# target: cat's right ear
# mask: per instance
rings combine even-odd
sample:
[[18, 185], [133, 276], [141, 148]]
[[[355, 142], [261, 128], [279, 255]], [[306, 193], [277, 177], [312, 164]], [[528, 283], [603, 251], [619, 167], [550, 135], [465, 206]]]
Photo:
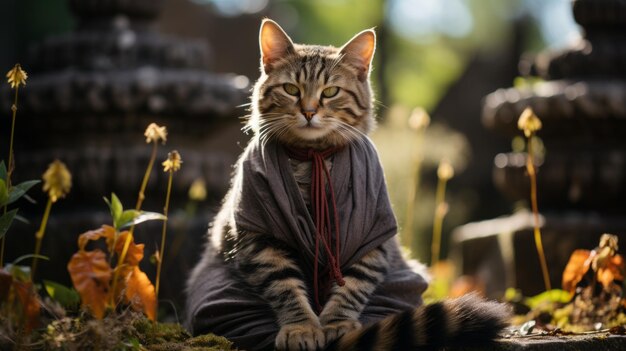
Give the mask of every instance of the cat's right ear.
[[259, 41], [261, 53], [261, 65], [264, 72], [267, 73], [272, 69], [272, 64], [278, 60], [286, 56], [295, 52], [292, 41], [289, 37], [277, 23], [269, 19], [264, 19], [261, 25], [259, 36]]

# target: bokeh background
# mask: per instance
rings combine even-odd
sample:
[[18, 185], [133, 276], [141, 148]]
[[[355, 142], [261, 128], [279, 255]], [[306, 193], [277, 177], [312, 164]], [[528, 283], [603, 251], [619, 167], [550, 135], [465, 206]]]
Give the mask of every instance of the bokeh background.
[[[372, 78], [375, 91], [379, 127], [373, 136], [381, 156], [394, 206], [401, 228], [406, 228], [408, 193], [411, 186], [417, 185], [417, 199], [412, 214], [411, 233], [402, 232], [403, 241], [414, 258], [430, 262], [430, 244], [435, 207], [436, 169], [441, 160], [447, 159], [455, 169], [455, 176], [448, 182], [447, 199], [449, 210], [443, 225], [443, 257], [447, 256], [452, 229], [466, 223], [513, 213], [515, 209], [528, 205], [504, 198], [493, 185], [492, 174], [495, 154], [519, 148], [520, 140], [487, 130], [481, 122], [482, 101], [486, 95], [500, 88], [526, 84], [529, 79], [520, 77], [520, 72], [529, 72], [531, 65], [523, 59], [544, 50], [559, 50], [581, 38], [581, 30], [574, 22], [569, 0], [175, 0], [164, 0], [157, 16], [148, 20], [131, 20], [130, 31], [135, 30], [133, 23], [146, 22], [151, 31], [206, 47], [206, 65], [196, 69], [234, 79], [233, 87], [244, 92], [244, 97], [227, 100], [232, 105], [214, 113], [222, 118], [194, 116], [194, 122], [204, 126], [205, 135], [180, 121], [189, 113], [155, 113], [154, 120], [173, 125], [167, 148], [179, 148], [185, 161], [175, 188], [179, 195], [174, 198], [170, 244], [175, 251], [172, 261], [165, 263], [171, 283], [165, 295], [180, 307], [185, 272], [198, 258], [204, 232], [227, 187], [230, 168], [248, 137], [239, 131], [246, 107], [236, 107], [245, 101], [249, 85], [259, 76], [258, 27], [262, 18], [269, 17], [278, 22], [296, 43], [341, 45], [360, 30], [376, 27], [378, 42]], [[32, 49], [40, 43], [93, 25], [99, 16], [78, 17], [64, 0], [2, 0], [3, 19], [0, 23], [0, 68], [7, 71], [18, 61], [33, 79], [50, 71], [41, 55], [53, 53]], [[34, 128], [28, 114], [43, 111], [27, 107], [18, 113], [16, 156], [22, 160], [16, 171], [16, 177], [38, 176], [45, 170], [35, 168], [65, 154], [59, 146], [65, 140], [74, 140], [72, 157], [81, 158], [78, 140], [99, 146], [103, 153], [130, 138], [136, 138], [137, 148], [142, 147], [143, 123], [152, 119], [148, 110], [135, 120], [133, 112], [115, 112], [137, 123], [123, 128], [124, 134], [102, 133], [95, 144], [70, 122], [64, 123], [72, 107], [45, 112], [63, 126], [47, 133], [30, 132]], [[89, 226], [69, 234], [63, 227], [62, 219], [54, 220], [55, 214], [99, 208], [101, 222], [106, 223], [106, 208], [101, 198], [114, 190], [129, 207], [134, 201], [134, 191], [115, 188], [115, 182], [107, 182], [98, 188], [99, 196], [88, 192], [68, 194], [68, 200], [55, 206], [43, 253], [54, 258], [41, 271], [67, 283], [64, 263], [75, 248], [75, 237]], [[19, 234], [8, 233], [7, 261], [28, 252], [34, 243], [28, 232], [34, 233], [43, 206], [24, 203], [24, 213], [32, 222], [30, 226], [19, 224]], [[431, 115], [430, 126], [422, 133], [410, 128], [408, 121], [420, 106]], [[204, 180], [209, 195], [204, 199], [190, 201], [186, 192], [196, 179]], [[151, 185], [156, 200], [146, 209], [159, 211], [163, 196], [162, 178], [156, 173]], [[6, 154], [9, 118], [0, 118], [2, 156]], [[150, 252], [158, 245], [159, 236], [144, 233], [140, 240]], [[139, 189], [140, 177], [118, 180], [130, 189]], [[79, 190], [82, 178], [91, 174], [70, 167]], [[79, 66], [59, 67], [58, 71], [98, 70]], [[1, 89], [5, 103], [1, 115], [8, 116], [8, 92]], [[139, 156], [134, 166], [138, 175], [146, 162]], [[92, 157], [102, 157], [97, 148], [84, 148]], [[120, 26], [124, 15], [109, 17], [110, 22]], [[32, 150], [48, 150], [45, 139], [53, 140], [49, 155]], [[193, 171], [194, 162], [204, 164], [202, 171]], [[28, 97], [30, 80], [21, 94]], [[94, 118], [110, 118], [111, 114], [96, 114]], [[416, 162], [420, 165], [418, 179], [414, 173]], [[78, 103], [67, 97], [67, 106]]]

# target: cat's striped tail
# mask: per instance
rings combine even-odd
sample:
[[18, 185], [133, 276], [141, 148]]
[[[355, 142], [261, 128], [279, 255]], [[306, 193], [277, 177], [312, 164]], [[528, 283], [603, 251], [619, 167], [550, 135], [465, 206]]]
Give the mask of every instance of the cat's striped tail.
[[495, 302], [487, 301], [473, 294], [469, 294], [462, 297], [424, 306], [385, 318], [379, 322], [364, 328], [350, 332], [328, 346], [326, 351], [344, 351], [348, 350], [357, 351], [373, 350], [377, 351], [406, 350], [435, 350], [445, 347], [466, 346], [485, 346], [494, 340], [501, 331], [506, 327], [510, 312], [505, 305]]

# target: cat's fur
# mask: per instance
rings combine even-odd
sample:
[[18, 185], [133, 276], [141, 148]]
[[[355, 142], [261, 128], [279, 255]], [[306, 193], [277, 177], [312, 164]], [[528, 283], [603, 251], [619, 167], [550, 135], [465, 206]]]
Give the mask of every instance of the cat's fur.
[[[399, 252], [396, 240], [390, 239], [364, 255], [342, 273], [345, 283], [342, 287], [334, 282], [320, 312], [316, 313], [310, 293], [312, 284], [306, 277], [296, 250], [266, 234], [233, 230], [227, 223], [234, 204], [228, 195], [223, 207], [216, 219], [212, 244], [224, 260], [231, 262], [239, 279], [268, 302], [275, 314], [280, 328], [275, 340], [276, 348], [282, 350], [313, 350], [326, 348], [340, 350], [403, 350], [435, 347], [453, 344], [467, 344], [489, 341], [504, 327], [505, 309], [500, 305], [483, 301], [473, 296], [419, 308], [389, 317], [363, 329], [359, 317], [375, 289], [386, 279], [391, 258], [398, 259]], [[271, 20], [264, 20], [260, 30], [261, 62], [261, 75], [253, 90], [252, 113], [247, 126], [262, 143], [275, 139], [285, 146], [320, 150], [362, 142], [375, 125], [369, 75], [375, 47], [375, 33], [371, 30], [362, 31], [341, 48], [294, 44], [279, 26]], [[290, 164], [304, 200], [310, 211], [311, 162], [291, 159]], [[191, 274], [190, 283], [203, 273], [200, 267]], [[329, 172], [335, 167], [332, 156], [325, 160]]]

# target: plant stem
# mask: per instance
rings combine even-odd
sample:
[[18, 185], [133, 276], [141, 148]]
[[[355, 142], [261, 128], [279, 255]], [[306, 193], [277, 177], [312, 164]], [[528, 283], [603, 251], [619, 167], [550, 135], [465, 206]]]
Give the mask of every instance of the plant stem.
[[527, 147], [528, 151], [527, 164], [527, 170], [529, 174], [531, 186], [531, 203], [534, 220], [534, 238], [541, 266], [544, 283], [546, 291], [551, 290], [551, 286], [547, 264], [542, 243], [539, 220], [539, 214], [537, 202], [537, 188], [536, 171], [534, 165], [533, 157], [532, 140], [532, 136], [527, 138]]
[[35, 250], [33, 259], [31, 267], [31, 281], [34, 281], [35, 274], [37, 267], [38, 259], [38, 255], [40, 255], [42, 241], [44, 236], [52, 204], [52, 200], [49, 196], [47, 203], [39, 230], [36, 233], [36, 243]]
[[[157, 149], [157, 141], [154, 141], [151, 156], [145, 173], [142, 182], [135, 209], [137, 211], [139, 211], [145, 198], [145, 190], [147, 186], [156, 157]], [[126, 256], [134, 231], [134, 223], [129, 230], [130, 234], [126, 238], [123, 249], [120, 255], [120, 261], [123, 262]]]
[[19, 87], [15, 87], [15, 93], [14, 102], [11, 108], [12, 110], [12, 124], [10, 138], [9, 159], [7, 167], [8, 168], [7, 173], [7, 187], [10, 188], [11, 186], [11, 176], [14, 169], [13, 150], [14, 134], [16, 118], [17, 107], [18, 95]]
[[[151, 155], [148, 166], [144, 175], [137, 201], [136, 205], [135, 210], [139, 211], [145, 198], [145, 190], [147, 186], [156, 157], [157, 151], [157, 141], [153, 141], [153, 147]], [[133, 225], [131, 228], [131, 232], [134, 227]]]
[[416, 147], [416, 151], [414, 155], [413, 166], [411, 177], [411, 181], [408, 194], [407, 203], [406, 214], [403, 233], [404, 233], [404, 244], [412, 253], [414, 235], [413, 231], [415, 207], [420, 181], [422, 157], [421, 149], [423, 141], [423, 131], [419, 131], [417, 136]]
[[411, 180], [409, 188], [407, 201], [406, 214], [404, 226], [404, 243], [407, 248], [412, 251], [413, 247], [413, 228], [414, 220], [415, 204], [417, 196], [417, 191], [419, 182], [420, 166], [420, 161], [415, 159], [414, 163], [410, 180]]
[[[156, 158], [157, 148], [157, 143], [156, 139], [153, 143], [153, 147], [151, 155], [148, 166], [144, 175], [136, 205], [135, 210], [139, 211], [145, 198], [145, 190], [147, 186], [152, 170]], [[129, 235], [127, 235], [124, 244], [122, 251], [119, 256], [116, 268], [120, 266], [124, 261], [128, 251], [130, 244], [133, 237], [134, 229], [135, 225], [132, 225], [129, 230]], [[113, 289], [112, 299], [115, 299], [115, 294], [118, 278], [118, 272], [120, 271], [116, 269], [113, 278], [112, 290]], [[116, 301], [111, 301], [114, 306]]]
[[164, 257], [164, 249], [166, 236], [166, 232], [168, 219], [167, 219], [169, 207], [170, 197], [172, 185], [173, 177], [173, 170], [169, 170], [169, 176], [166, 197], [164, 209], [164, 216], [166, 217], [163, 222], [161, 243], [159, 255], [159, 259], [157, 265], [156, 285], [155, 289], [156, 293], [157, 305], [158, 307], [158, 299], [160, 284], [160, 280], [162, 264]]
[[446, 179], [439, 178], [438, 181], [436, 193], [436, 204], [434, 217], [433, 224], [433, 232], [431, 250], [431, 268], [438, 262], [440, 254], [441, 239], [442, 233], [442, 228], [443, 220], [446, 214], [444, 209], [445, 203]]
[[[13, 146], [16, 117], [18, 97], [19, 85], [15, 87], [15, 91], [14, 102], [11, 108], [12, 110], [12, 121], [10, 139], [9, 155], [9, 159], [7, 167], [7, 178], [6, 182], [7, 190], [10, 191], [11, 187], [11, 177], [14, 169], [13, 164]], [[6, 235], [0, 239], [0, 269], [2, 269], [4, 260], [5, 241]], [[7, 213], [8, 205], [4, 205], [3, 212], [5, 214]]]

